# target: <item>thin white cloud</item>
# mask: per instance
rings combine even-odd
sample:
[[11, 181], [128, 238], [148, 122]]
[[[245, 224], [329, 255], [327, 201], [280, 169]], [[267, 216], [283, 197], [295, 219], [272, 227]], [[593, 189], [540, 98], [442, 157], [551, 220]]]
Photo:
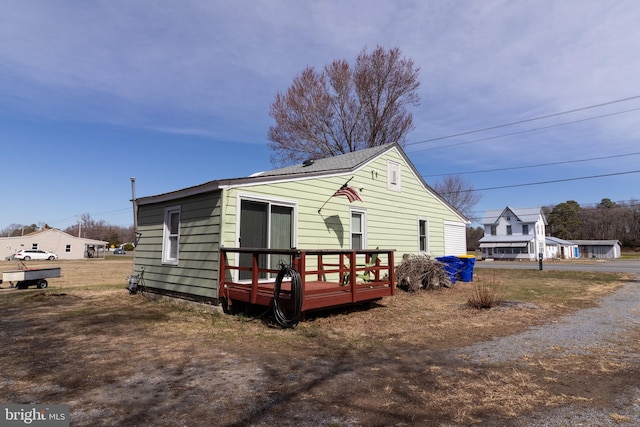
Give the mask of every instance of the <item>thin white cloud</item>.
[[[0, 75], [14, 83], [0, 86], [4, 99], [31, 111], [43, 108], [47, 114], [87, 115], [92, 120], [143, 122], [146, 127], [154, 117], [199, 117], [206, 134], [208, 122], [246, 123], [239, 116], [255, 118], [266, 135], [268, 107], [277, 91], [286, 89], [292, 78], [307, 65], [320, 67], [335, 58], [353, 59], [363, 47], [398, 46], [421, 67], [423, 104], [415, 113], [418, 139], [439, 132], [452, 132], [583, 105], [636, 94], [640, 60], [634, 55], [640, 19], [640, 6], [635, 2], [548, 1], [384, 2], [377, 5], [367, 1], [340, 2], [258, 1], [121, 1], [52, 3], [47, 1], [11, 1], [0, 7], [0, 55], [3, 65]], [[194, 128], [194, 123], [175, 123], [168, 128]], [[629, 133], [629, 123], [621, 118], [610, 123], [621, 123]]]
[[[640, 94], [640, 59], [636, 54], [640, 31], [640, 4], [635, 0], [600, 1], [592, 0], [454, 0], [349, 1], [249, 0], [99, 0], [93, 1], [5, 0], [0, 3], [0, 114], [5, 129], [16, 125], [9, 137], [32, 144], [36, 169], [58, 176], [60, 189], [77, 185], [76, 167], [59, 167], [71, 151], [76, 164], [95, 164], [95, 147], [108, 147], [104, 169], [114, 168], [123, 174], [125, 193], [130, 174], [139, 176], [141, 194], [151, 194], [268, 167], [268, 150], [263, 146], [271, 120], [267, 113], [276, 93], [285, 90], [305, 66], [321, 67], [335, 59], [353, 60], [363, 48], [398, 47], [420, 67], [422, 105], [414, 110], [415, 129], [408, 141], [420, 141], [632, 96]], [[640, 100], [565, 117], [426, 144], [445, 148], [409, 154], [422, 173], [445, 173], [453, 170], [482, 169], [637, 151], [639, 112], [464, 145], [453, 144], [639, 106]], [[508, 199], [526, 196], [522, 190], [486, 194], [482, 201], [500, 209], [505, 204], [527, 205], [576, 199], [591, 203], [604, 196], [619, 200], [638, 196], [624, 186], [589, 183], [582, 193], [574, 188], [556, 195], [545, 189], [535, 196], [528, 188], [526, 203]], [[503, 182], [522, 182], [556, 178], [566, 170], [574, 176], [589, 175], [568, 167], [474, 177], [476, 187], [491, 187]], [[629, 169], [635, 158], [622, 158], [613, 162], [597, 162], [587, 168], [597, 174]], [[163, 166], [173, 149], [179, 149], [181, 162], [173, 163], [169, 173]], [[229, 156], [242, 152], [243, 160], [230, 166]], [[86, 201], [78, 201], [74, 213], [87, 212]], [[257, 144], [233, 152], [234, 142]], [[32, 203], [47, 204], [36, 196], [21, 202]], [[25, 221], [19, 218], [1, 220], [0, 224]], [[39, 185], [23, 185], [33, 194]], [[59, 176], [59, 169], [70, 171], [68, 176]], [[23, 173], [20, 169], [10, 169], [9, 174]], [[125, 157], [146, 161], [127, 162]], [[108, 202], [116, 205], [121, 195]], [[96, 179], [107, 186], [112, 181]], [[75, 155], [87, 156], [79, 162]]]

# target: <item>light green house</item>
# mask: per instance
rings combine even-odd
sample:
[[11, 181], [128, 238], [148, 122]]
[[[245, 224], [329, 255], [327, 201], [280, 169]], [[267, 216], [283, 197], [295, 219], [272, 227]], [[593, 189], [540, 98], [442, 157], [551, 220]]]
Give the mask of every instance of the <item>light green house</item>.
[[[434, 257], [466, 253], [466, 219], [427, 185], [398, 144], [381, 146], [256, 174], [243, 178], [217, 180], [172, 192], [136, 199], [139, 238], [135, 253], [135, 273], [142, 273], [145, 288], [161, 293], [218, 304], [218, 275], [220, 247], [237, 247], [283, 249], [395, 249], [398, 255], [423, 253]], [[357, 191], [361, 201], [333, 195], [347, 182], [349, 187]]]

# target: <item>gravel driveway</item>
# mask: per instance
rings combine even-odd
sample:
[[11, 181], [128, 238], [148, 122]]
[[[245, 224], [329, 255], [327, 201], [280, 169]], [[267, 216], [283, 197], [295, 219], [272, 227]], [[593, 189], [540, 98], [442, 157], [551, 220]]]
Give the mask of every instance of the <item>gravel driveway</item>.
[[[499, 364], [523, 365], [532, 360], [544, 360], [550, 358], [561, 358], [570, 355], [589, 355], [605, 351], [618, 362], [635, 367], [640, 366], [640, 353], [625, 351], [626, 346], [638, 348], [640, 325], [640, 275], [637, 280], [629, 283], [614, 293], [604, 298], [598, 307], [581, 310], [554, 323], [532, 328], [520, 334], [496, 339], [451, 351], [453, 356], [480, 366]], [[640, 425], [640, 384], [636, 383], [616, 390], [614, 399], [602, 408], [595, 408], [591, 405], [573, 404], [569, 406], [551, 409], [527, 419], [518, 420], [512, 425], [523, 426], [614, 426]], [[612, 412], [619, 415], [621, 421], [614, 421], [611, 417]], [[598, 265], [602, 268], [612, 267], [613, 263]], [[630, 264], [625, 262], [622, 267], [629, 268]]]

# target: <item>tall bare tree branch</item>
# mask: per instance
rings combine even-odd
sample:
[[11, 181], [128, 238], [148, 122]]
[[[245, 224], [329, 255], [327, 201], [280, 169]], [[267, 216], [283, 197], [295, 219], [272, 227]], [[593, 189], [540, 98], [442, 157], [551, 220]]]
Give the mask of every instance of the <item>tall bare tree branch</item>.
[[365, 49], [359, 54], [353, 67], [345, 60], [335, 60], [320, 72], [311, 67], [305, 68], [285, 93], [278, 93], [270, 109], [270, 115], [276, 122], [269, 130], [269, 147], [273, 150], [272, 163], [276, 165], [292, 164], [311, 158], [319, 158], [336, 155], [393, 142], [405, 144], [406, 134], [413, 129], [412, 115], [406, 108], [419, 105], [418, 89], [420, 84], [418, 80], [419, 70], [410, 59], [403, 58], [398, 47], [388, 50], [378, 47], [370, 54]]
[[482, 196], [481, 194], [474, 190], [472, 185], [464, 180], [458, 175], [451, 175], [449, 176], [444, 176], [442, 181], [435, 183], [433, 187], [443, 198], [464, 215], [470, 219], [473, 215], [473, 209], [480, 200]]

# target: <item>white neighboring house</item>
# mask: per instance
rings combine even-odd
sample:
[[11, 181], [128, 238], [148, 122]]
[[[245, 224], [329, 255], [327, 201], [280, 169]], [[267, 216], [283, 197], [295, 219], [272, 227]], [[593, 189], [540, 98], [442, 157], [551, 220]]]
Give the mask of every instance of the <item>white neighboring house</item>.
[[66, 233], [58, 229], [51, 228], [40, 230], [23, 236], [9, 237], [0, 237], [0, 260], [4, 260], [22, 249], [31, 249], [42, 250], [55, 253], [59, 259], [80, 259], [92, 257], [104, 257], [108, 242], [90, 239], [76, 237]]
[[537, 260], [541, 253], [544, 260], [546, 256], [545, 231], [547, 223], [541, 207], [527, 208], [515, 208], [507, 207], [501, 210], [492, 210], [486, 211], [482, 222], [484, 230], [484, 236], [479, 240], [483, 259]]
[[577, 244], [573, 242], [567, 241], [559, 238], [553, 237], [545, 237], [546, 249], [546, 254], [545, 258], [552, 259], [570, 259], [579, 258], [579, 249]]

